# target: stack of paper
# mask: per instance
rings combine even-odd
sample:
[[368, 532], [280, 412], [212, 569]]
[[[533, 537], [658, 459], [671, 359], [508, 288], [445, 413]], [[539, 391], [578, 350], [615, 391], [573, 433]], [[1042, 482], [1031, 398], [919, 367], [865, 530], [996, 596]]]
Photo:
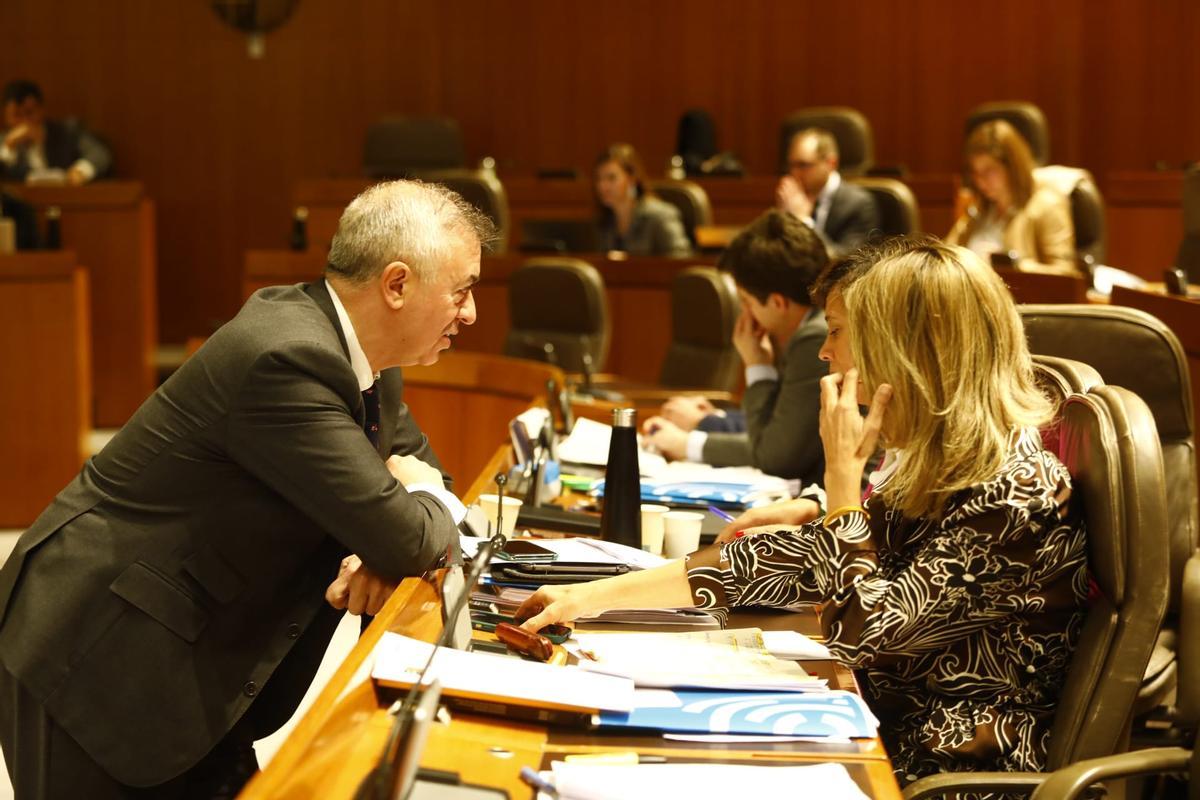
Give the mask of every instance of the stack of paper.
[[[826, 800], [866, 800], [866, 796], [853, 781], [845, 767], [839, 764], [819, 764], [807, 766], [766, 766], [702, 763], [696, 764], [602, 765], [559, 762], [553, 762], [551, 779], [561, 800], [656, 800], [684, 793], [694, 797], [729, 798], [746, 797], [755, 798], [814, 797]], [[704, 787], [701, 793], [695, 787]]]
[[[603, 467], [607, 465], [612, 426], [584, 418], [578, 418], [569, 436], [560, 443], [557, 450], [559, 460], [563, 462]], [[668, 466], [663, 456], [643, 450], [639, 450], [639, 470], [642, 475], [649, 476], [657, 475]]]
[[631, 678], [638, 687], [685, 688], [709, 688], [721, 690], [760, 690], [806, 692], [826, 691], [826, 681], [812, 676], [794, 661], [777, 658], [766, 649], [761, 629], [750, 628], [707, 632], [669, 633], [576, 633], [576, 639], [584, 657], [579, 666], [587, 670]]
[[[664, 469], [641, 480], [641, 496], [643, 501], [681, 506], [703, 507], [711, 504], [739, 509], [760, 505], [792, 497], [792, 488], [787, 480], [768, 475], [752, 467], [735, 467], [719, 468], [708, 465], [685, 462], [673, 462]], [[603, 495], [604, 483], [600, 480], [592, 491], [599, 496]]]

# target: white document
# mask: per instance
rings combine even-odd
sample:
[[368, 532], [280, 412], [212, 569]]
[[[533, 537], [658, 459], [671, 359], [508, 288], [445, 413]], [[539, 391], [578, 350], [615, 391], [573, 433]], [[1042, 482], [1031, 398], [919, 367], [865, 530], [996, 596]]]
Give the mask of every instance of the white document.
[[[497, 655], [439, 648], [424, 681], [440, 680], [445, 694], [548, 708], [585, 711], [592, 710], [628, 711], [632, 708], [634, 685], [630, 679], [592, 673], [572, 667], [550, 665]], [[372, 679], [390, 686], [409, 687], [415, 682], [432, 649], [432, 644], [387, 631], [376, 648]]]
[[767, 650], [777, 658], [795, 660], [822, 659], [833, 659], [832, 655], [826, 646], [805, 635], [795, 631], [762, 631], [763, 642]]
[[[603, 467], [607, 465], [612, 430], [612, 426], [585, 418], [578, 418], [571, 432], [558, 446], [557, 454], [560, 461]], [[639, 449], [639, 471], [643, 476], [654, 477], [661, 473], [667, 466], [666, 460], [660, 455]]]
[[582, 651], [592, 657], [579, 663], [582, 669], [631, 678], [638, 687], [677, 688], [706, 688], [718, 690], [826, 691], [826, 681], [810, 675], [794, 661], [775, 658], [765, 647], [761, 630], [756, 628], [675, 633], [576, 633], [576, 638]]
[[595, 765], [556, 761], [552, 763], [554, 782], [561, 800], [657, 800], [684, 795], [694, 798], [772, 798], [812, 797], [827, 800], [868, 800], [841, 764], [819, 764], [807, 766], [764, 766], [706, 763], [692, 764]]

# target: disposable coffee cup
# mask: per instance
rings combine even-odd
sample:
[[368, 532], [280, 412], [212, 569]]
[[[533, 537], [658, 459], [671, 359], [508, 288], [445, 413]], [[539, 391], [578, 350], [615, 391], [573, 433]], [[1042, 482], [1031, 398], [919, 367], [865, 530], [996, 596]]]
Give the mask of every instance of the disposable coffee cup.
[[641, 516], [641, 549], [653, 554], [661, 555], [663, 550], [664, 534], [664, 517], [670, 510], [667, 506], [648, 504], [642, 504], [640, 508]]
[[698, 550], [703, 517], [701, 513], [685, 511], [671, 511], [663, 515], [664, 527], [664, 537], [663, 554], [668, 558], [674, 559], [682, 557]]
[[[521, 499], [506, 495], [503, 499], [503, 513], [499, 523], [499, 529], [505, 539], [511, 538], [515, 530], [518, 514], [522, 504]], [[495, 494], [483, 494], [479, 496], [478, 502], [485, 515], [490, 529], [490, 533], [494, 534], [498, 527], [497, 522], [500, 497]]]

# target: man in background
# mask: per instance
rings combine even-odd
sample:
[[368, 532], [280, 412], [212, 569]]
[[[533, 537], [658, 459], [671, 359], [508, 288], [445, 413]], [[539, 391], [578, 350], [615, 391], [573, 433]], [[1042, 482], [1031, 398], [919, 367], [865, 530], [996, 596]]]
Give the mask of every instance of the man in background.
[[0, 180], [21, 181], [46, 177], [48, 170], [62, 170], [65, 181], [71, 185], [79, 185], [105, 175], [111, 166], [112, 158], [108, 148], [76, 120], [46, 120], [43, 95], [37, 84], [26, 80], [17, 80], [6, 85], [2, 96], [4, 129], [0, 136]]
[[838, 170], [839, 157], [836, 139], [828, 131], [818, 128], [809, 128], [797, 132], [790, 141], [787, 160], [788, 172], [779, 182], [776, 193], [776, 207], [793, 215], [817, 231], [832, 257], [837, 258], [863, 244], [869, 234], [879, 226], [879, 213], [873, 198], [866, 190], [844, 180]]

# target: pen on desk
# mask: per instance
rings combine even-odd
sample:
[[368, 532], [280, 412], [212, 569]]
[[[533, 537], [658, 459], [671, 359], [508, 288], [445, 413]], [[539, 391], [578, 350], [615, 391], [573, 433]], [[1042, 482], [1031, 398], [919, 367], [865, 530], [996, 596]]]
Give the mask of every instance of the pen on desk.
[[520, 777], [522, 781], [533, 788], [538, 792], [542, 793], [551, 798], [558, 798], [559, 796], [557, 789], [553, 784], [543, 778], [534, 770], [527, 766], [522, 766], [520, 770]]
[[722, 510], [714, 506], [710, 505], [706, 509], [725, 522], [732, 522], [734, 518]]

